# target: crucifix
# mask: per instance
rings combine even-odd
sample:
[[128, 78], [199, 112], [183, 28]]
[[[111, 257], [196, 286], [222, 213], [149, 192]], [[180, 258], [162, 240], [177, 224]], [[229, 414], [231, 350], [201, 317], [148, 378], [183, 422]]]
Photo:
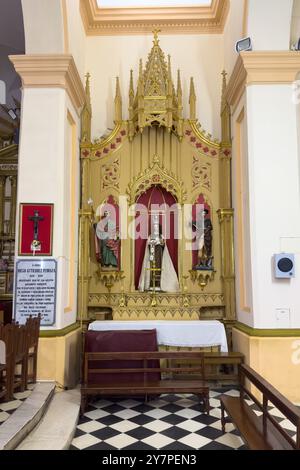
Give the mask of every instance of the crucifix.
[[44, 217], [40, 216], [38, 210], [35, 210], [34, 212], [34, 216], [27, 218], [31, 221], [34, 222], [34, 241], [38, 241], [39, 223], [40, 222], [44, 220]]

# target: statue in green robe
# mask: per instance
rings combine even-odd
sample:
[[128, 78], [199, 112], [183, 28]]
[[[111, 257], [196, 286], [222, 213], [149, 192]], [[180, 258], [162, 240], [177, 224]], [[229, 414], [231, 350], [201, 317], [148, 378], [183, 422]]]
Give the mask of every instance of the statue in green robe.
[[98, 260], [102, 267], [118, 269], [119, 265], [119, 250], [120, 242], [118, 233], [115, 221], [111, 219], [108, 211], [105, 211], [103, 216], [96, 226], [96, 235], [98, 240], [99, 248], [97, 255]]

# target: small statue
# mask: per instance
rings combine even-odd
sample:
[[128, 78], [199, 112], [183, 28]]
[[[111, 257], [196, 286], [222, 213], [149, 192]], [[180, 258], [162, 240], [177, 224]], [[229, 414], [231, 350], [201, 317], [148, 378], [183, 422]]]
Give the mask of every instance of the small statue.
[[209, 216], [209, 209], [204, 209], [200, 216], [200, 221], [193, 221], [192, 224], [196, 231], [196, 238], [198, 242], [198, 263], [195, 269], [212, 269], [213, 258], [212, 253], [212, 232], [213, 228], [211, 220]]
[[105, 268], [118, 269], [119, 261], [119, 252], [120, 242], [119, 233], [115, 222], [108, 211], [105, 211], [101, 219], [95, 227], [96, 231], [96, 235], [98, 240], [99, 245], [98, 260], [100, 262], [101, 266]]

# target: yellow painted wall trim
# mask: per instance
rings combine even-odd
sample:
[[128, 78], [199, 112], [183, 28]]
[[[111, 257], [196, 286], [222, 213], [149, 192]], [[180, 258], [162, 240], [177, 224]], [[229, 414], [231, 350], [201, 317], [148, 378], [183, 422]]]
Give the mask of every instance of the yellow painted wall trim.
[[244, 0], [244, 6], [243, 23], [243, 36], [246, 37], [247, 35], [248, 29], [248, 25], [249, 7], [249, 0]]
[[247, 77], [247, 72], [244, 65], [241, 54], [240, 53], [237, 60], [233, 71], [227, 86], [225, 94], [225, 98], [226, 100], [232, 108], [236, 108], [245, 90]]
[[[70, 219], [70, 227], [75, 227], [76, 223], [76, 217], [77, 213], [76, 204], [76, 171], [77, 149], [77, 134], [75, 121], [69, 109], [67, 112], [68, 130], [71, 134], [70, 148], [68, 150], [70, 153], [70, 159], [68, 175], [69, 179], [68, 183], [70, 199], [69, 215]], [[74, 230], [71, 230], [70, 244], [69, 249], [69, 259], [70, 267], [68, 277], [68, 303], [64, 310], [65, 313], [72, 312], [74, 307], [75, 299], [75, 291], [74, 287], [75, 277], [76, 253], [75, 240], [75, 235]]]
[[66, 90], [79, 116], [86, 99], [84, 88], [72, 55], [68, 54], [54, 54], [36, 55], [14, 55], [9, 57], [15, 68], [22, 80], [22, 84], [24, 88], [33, 88], [37, 87], [41, 88], [62, 88]]
[[43, 338], [47, 338], [60, 337], [65, 336], [78, 329], [80, 329], [80, 325], [79, 322], [77, 322], [64, 328], [60, 330], [41, 330], [40, 333], [40, 337]]
[[288, 51], [250, 51], [240, 53], [237, 60], [226, 90], [226, 98], [229, 104], [235, 108], [244, 92], [246, 86], [257, 84], [261, 85], [278, 84], [290, 84], [296, 79], [297, 75], [300, 71], [300, 56], [298, 52]]
[[67, 9], [66, 0], [61, 0], [62, 6], [63, 19], [64, 31], [64, 51], [66, 54], [69, 53], [69, 35], [68, 24]]
[[256, 329], [242, 323], [238, 322], [234, 325], [234, 329], [235, 329], [244, 333], [249, 336], [254, 337], [263, 337], [268, 338], [268, 337], [272, 338], [278, 337], [278, 338], [282, 337], [286, 337], [295, 338], [300, 337], [300, 329]]
[[163, 7], [149, 8], [145, 7], [127, 8], [99, 8], [96, 0], [80, 0], [80, 10], [83, 22], [87, 35], [93, 35], [140, 34], [151, 33], [154, 28], [159, 28], [164, 33], [168, 33], [187, 34], [191, 33], [198, 34], [208, 33], [219, 34], [223, 32], [230, 7], [230, 0], [212, 0], [211, 6], [185, 7]]

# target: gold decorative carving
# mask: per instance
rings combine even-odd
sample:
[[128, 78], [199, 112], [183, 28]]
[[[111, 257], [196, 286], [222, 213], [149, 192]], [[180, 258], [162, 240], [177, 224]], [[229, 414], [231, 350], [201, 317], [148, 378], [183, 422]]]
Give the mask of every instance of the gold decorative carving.
[[230, 4], [229, 0], [212, 0], [211, 5], [201, 6], [159, 7], [106, 8], [98, 7], [96, 0], [80, 0], [80, 11], [86, 34], [91, 36], [100, 35], [133, 34], [141, 34], [150, 33], [155, 28], [160, 28], [166, 33], [177, 33], [196, 34], [203, 33], [219, 34], [223, 32], [229, 10]]
[[87, 73], [86, 78], [85, 95], [86, 93], [86, 102], [83, 109], [81, 116], [81, 138], [82, 142], [91, 142], [91, 129], [92, 109], [91, 105], [90, 84], [90, 75], [91, 74]]
[[[160, 185], [172, 194], [180, 205], [204, 192], [211, 208], [230, 208], [231, 200], [230, 168], [231, 164], [231, 143], [225, 137], [227, 133], [222, 133], [222, 142], [217, 141], [201, 127], [193, 110], [192, 115], [195, 119], [183, 119], [181, 75], [177, 74], [177, 90], [173, 85], [170, 61], [159, 52], [158, 31], [155, 31], [153, 48], [157, 50], [149, 59], [146, 67], [141, 64], [138, 84], [134, 83], [132, 71], [130, 75], [129, 94], [129, 121], [122, 120], [122, 101], [120, 84], [117, 79], [115, 102], [115, 128], [111, 133], [91, 142], [87, 140], [81, 141], [82, 189], [82, 211], [80, 219], [80, 253], [79, 304], [84, 319], [90, 318], [95, 310], [104, 309], [112, 312], [114, 319], [130, 320], [139, 319], [172, 319], [180, 320], [199, 319], [199, 309], [201, 309], [201, 318], [226, 320], [234, 318], [234, 278], [227, 277], [227, 271], [231, 264], [231, 222], [214, 223], [215, 257], [219, 269], [217, 274], [210, 271], [195, 271], [191, 276], [190, 255], [186, 250], [185, 218], [178, 220], [179, 229], [183, 236], [178, 242], [178, 272], [182, 291], [175, 293], [156, 292], [155, 299], [151, 292], [140, 292], [136, 290], [136, 276], [134, 263], [136, 246], [133, 240], [124, 241], [122, 248], [122, 268], [127, 277], [124, 282], [120, 279], [121, 275], [113, 269], [97, 271], [99, 265], [93, 262], [94, 232], [91, 226], [91, 210], [87, 201], [94, 200], [97, 207], [110, 195], [127, 194], [130, 205], [135, 203], [139, 197], [152, 186]], [[134, 216], [130, 210], [127, 221], [130, 229]], [[222, 104], [226, 103], [226, 97], [222, 92]], [[222, 175], [222, 185], [215, 184]], [[192, 88], [191, 99], [195, 98]]]
[[83, 140], [81, 143], [81, 158], [87, 159], [88, 158], [92, 161], [109, 156], [113, 152], [117, 151], [126, 140], [127, 138], [127, 122], [117, 123], [114, 129], [110, 132], [108, 136], [102, 139], [95, 139], [93, 143]]
[[123, 321], [130, 320], [173, 320], [177, 321], [192, 320], [200, 320], [200, 309], [195, 307], [167, 308], [156, 307], [146, 308], [127, 308], [129, 307], [122, 308], [118, 307], [113, 309], [113, 320], [119, 320]]
[[164, 53], [159, 45], [158, 30], [155, 30], [152, 50], [149, 55], [145, 70], [143, 70], [142, 60], [140, 62], [138, 84], [134, 100], [133, 95], [132, 70], [130, 74], [129, 107], [129, 137], [131, 141], [137, 129], [141, 134], [145, 128], [154, 125], [166, 127], [169, 132], [174, 131], [181, 140], [182, 136], [182, 91], [181, 87], [180, 74], [178, 74], [177, 92], [176, 94], [172, 78], [170, 56], [168, 56], [168, 62], [166, 62]]
[[112, 288], [114, 287], [115, 283], [121, 281], [125, 277], [123, 271], [103, 271], [99, 268], [96, 274], [97, 275], [97, 279], [101, 281], [103, 283], [110, 293]]
[[185, 137], [190, 143], [192, 145], [199, 151], [208, 156], [214, 157], [218, 157], [221, 147], [221, 143], [216, 139], [212, 141], [212, 135], [204, 130], [200, 124], [196, 121], [189, 120], [184, 133]]
[[[208, 308], [219, 308], [224, 307], [224, 295], [220, 293], [209, 293], [211, 294], [200, 293], [194, 294], [186, 293], [190, 307], [196, 307], [198, 306]], [[113, 297], [106, 293], [90, 293], [88, 300], [89, 307], [96, 307], [100, 305], [107, 306], [111, 306], [115, 307], [119, 306], [120, 300], [122, 296], [122, 289], [120, 293], [114, 293]], [[152, 293], [145, 293], [133, 292], [126, 294], [126, 305], [129, 308], [149, 308], [152, 297]], [[175, 294], [157, 293], [156, 297], [158, 306], [164, 308], [181, 308], [182, 304], [183, 294], [179, 293]]]
[[200, 157], [198, 156], [194, 156], [193, 159], [192, 173], [193, 185], [193, 189], [201, 185], [201, 187], [205, 188], [210, 191], [212, 190], [211, 177], [212, 173], [211, 164], [206, 162], [202, 164]]
[[104, 190], [110, 188], [114, 188], [119, 189], [120, 169], [120, 163], [119, 159], [114, 160], [111, 164], [105, 165], [103, 166], [101, 170], [102, 174], [101, 183], [102, 181], [102, 190]]
[[203, 290], [204, 290], [208, 283], [214, 280], [214, 276], [216, 272], [217, 271], [199, 270], [190, 270], [190, 274], [192, 282], [197, 282], [202, 291]]
[[182, 277], [182, 283], [181, 281], [182, 287], [182, 291], [183, 295], [182, 302], [183, 307], [185, 307], [186, 308], [190, 306], [190, 303], [189, 298], [187, 294], [188, 294], [188, 289], [187, 284], [186, 282], [189, 277], [190, 276], [184, 275]]
[[140, 195], [147, 191], [151, 186], [156, 185], [160, 185], [163, 187], [174, 196], [179, 204], [183, 204], [187, 196], [186, 191], [182, 182], [177, 179], [174, 174], [167, 170], [162, 166], [160, 166], [157, 156], [154, 156], [153, 163], [147, 168], [145, 172], [141, 174], [132, 181], [129, 185], [127, 191], [128, 197], [129, 195], [130, 204], [134, 204]]

